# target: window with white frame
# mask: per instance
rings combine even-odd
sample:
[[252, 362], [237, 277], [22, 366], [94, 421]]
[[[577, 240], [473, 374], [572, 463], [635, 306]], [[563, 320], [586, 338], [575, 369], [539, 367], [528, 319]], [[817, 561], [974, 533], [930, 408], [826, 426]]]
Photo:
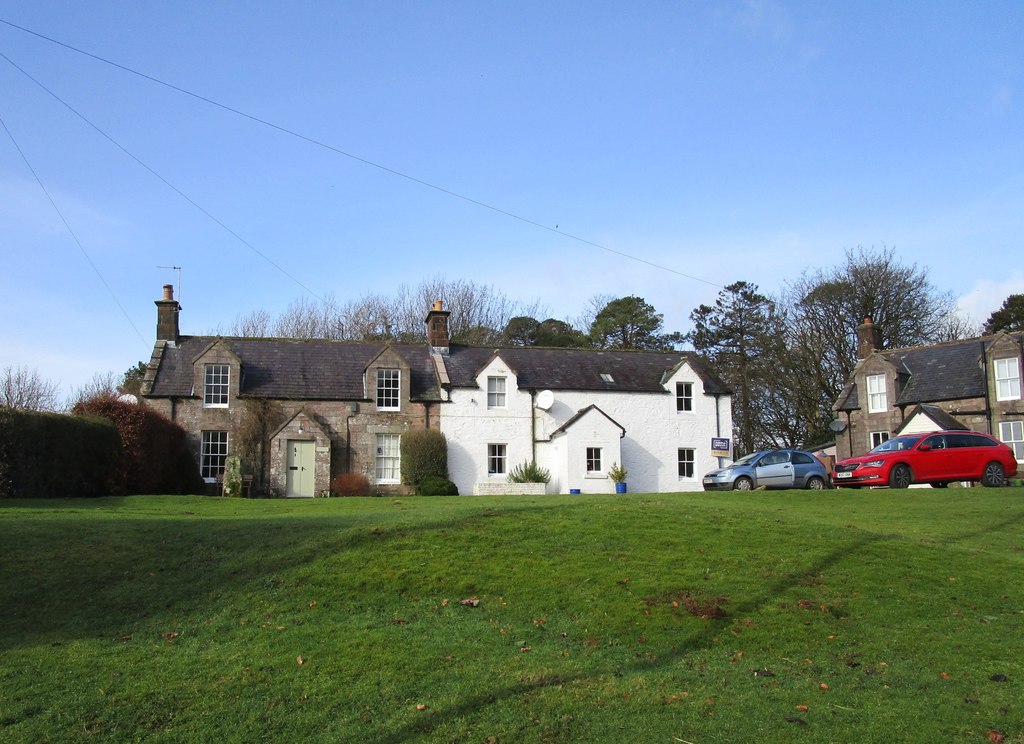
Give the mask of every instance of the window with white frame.
[[676, 402], [677, 412], [688, 412], [693, 410], [693, 383], [689, 382], [676, 382]]
[[594, 475], [603, 474], [602, 459], [602, 448], [598, 447], [586, 447], [586, 471], [587, 475]]
[[497, 408], [506, 408], [506, 378], [499, 376], [487, 377], [487, 407], [492, 409]]
[[1021, 386], [1019, 362], [1018, 357], [995, 359], [995, 372], [997, 401], [1021, 399]]
[[868, 396], [868, 412], [871, 413], [883, 412], [887, 410], [887, 401], [886, 382], [885, 375], [880, 374], [878, 375], [870, 375], [866, 377]]
[[228, 407], [229, 401], [229, 387], [230, 369], [228, 364], [207, 364], [204, 368], [204, 407]]
[[489, 475], [498, 475], [506, 473], [507, 457], [506, 444], [499, 444], [488, 444], [488, 449], [487, 462]]
[[1000, 440], [1009, 445], [1014, 452], [1015, 458], [1019, 461], [1024, 461], [1024, 421], [1008, 421], [1000, 423]]
[[890, 433], [887, 431], [874, 431], [870, 433], [870, 446], [872, 449], [890, 439]]
[[375, 472], [376, 480], [379, 483], [397, 483], [400, 479], [400, 434], [376, 434]]
[[678, 478], [693, 478], [695, 474], [695, 450], [691, 448], [679, 448], [677, 452], [678, 474]]
[[200, 469], [201, 475], [204, 479], [212, 481], [219, 475], [223, 474], [225, 467], [225, 463], [228, 452], [228, 431], [223, 431], [210, 430], [202, 431], [201, 444]]
[[400, 410], [400, 370], [396, 369], [381, 368], [377, 370], [377, 386], [376, 405], [379, 410]]

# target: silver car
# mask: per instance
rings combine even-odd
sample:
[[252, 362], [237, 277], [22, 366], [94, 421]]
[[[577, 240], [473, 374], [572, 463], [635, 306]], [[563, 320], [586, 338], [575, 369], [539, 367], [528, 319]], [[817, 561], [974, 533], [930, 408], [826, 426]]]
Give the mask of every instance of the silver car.
[[749, 490], [762, 487], [787, 489], [802, 488], [817, 490], [825, 488], [828, 483], [828, 475], [823, 462], [809, 452], [793, 449], [779, 449], [755, 452], [739, 459], [726, 467], [708, 472], [703, 478], [703, 490]]

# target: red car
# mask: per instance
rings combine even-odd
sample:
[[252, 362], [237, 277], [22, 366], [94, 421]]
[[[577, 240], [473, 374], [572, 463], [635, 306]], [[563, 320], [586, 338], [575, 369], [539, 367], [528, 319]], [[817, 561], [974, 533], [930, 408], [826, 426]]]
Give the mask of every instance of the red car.
[[1007, 479], [1016, 475], [1018, 467], [1013, 451], [1009, 446], [986, 434], [964, 431], [943, 431], [899, 436], [882, 443], [865, 455], [842, 460], [835, 465], [832, 484], [841, 487], [879, 486], [887, 485], [894, 488], [906, 488], [913, 483], [928, 483], [935, 487], [946, 487], [950, 482], [965, 481], [977, 481], [986, 486], [994, 487], [1004, 485]]

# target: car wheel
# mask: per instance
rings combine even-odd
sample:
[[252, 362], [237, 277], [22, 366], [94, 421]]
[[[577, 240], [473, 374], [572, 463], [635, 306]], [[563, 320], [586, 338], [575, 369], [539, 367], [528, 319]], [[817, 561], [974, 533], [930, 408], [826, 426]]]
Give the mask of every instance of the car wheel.
[[813, 476], [808, 479], [806, 484], [806, 488], [812, 490], [823, 490], [825, 485], [823, 479], [817, 476]]
[[750, 478], [744, 477], [739, 477], [734, 481], [733, 488], [736, 490], [748, 491], [752, 489], [752, 482]]
[[998, 462], [990, 462], [985, 468], [981, 481], [982, 485], [989, 487], [999, 487], [1005, 485], [1006, 481], [1004, 469]]
[[890, 487], [902, 489], [908, 488], [913, 479], [911, 470], [906, 464], [896, 464], [893, 468], [890, 474], [889, 483]]
[[948, 487], [948, 483], [946, 482], [934, 482], [930, 484], [932, 488], [946, 488]]

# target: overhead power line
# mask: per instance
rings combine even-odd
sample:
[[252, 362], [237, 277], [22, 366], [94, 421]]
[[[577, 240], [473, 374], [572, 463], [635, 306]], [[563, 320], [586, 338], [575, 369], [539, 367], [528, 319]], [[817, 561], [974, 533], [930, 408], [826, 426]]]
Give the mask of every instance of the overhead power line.
[[194, 92], [148, 74], [24, 27], [0, 17], [0, 23], [154, 83], [295, 138], [355, 161], [471, 204], [494, 212], [520, 222], [633, 261], [695, 281], [721, 288], [720, 284], [617, 250], [566, 231], [536, 221], [502, 208], [452, 190], [344, 150], [338, 147]]
[[306, 292], [322, 301], [322, 297], [308, 287], [226, 224], [168, 180], [124, 147], [103, 130], [12, 60], [1, 51], [0, 56], [44, 91], [51, 96], [121, 151], [212, 221], [219, 226]]
[[120, 302], [107, 281], [82, 244], [77, 235], [65, 217], [17, 141], [0, 115], [0, 123], [24, 162], [26, 166], [47, 198], [81, 252], [123, 315], [144, 345], [148, 345], [146, 341]]

